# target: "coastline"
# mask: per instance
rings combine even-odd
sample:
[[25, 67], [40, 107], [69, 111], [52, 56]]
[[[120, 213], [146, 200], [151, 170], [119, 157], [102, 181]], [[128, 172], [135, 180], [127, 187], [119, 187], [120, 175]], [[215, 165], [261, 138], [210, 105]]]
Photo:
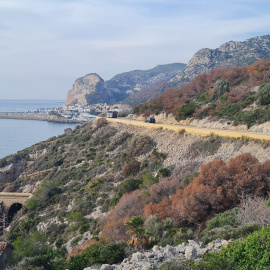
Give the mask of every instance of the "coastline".
[[60, 123], [80, 123], [84, 122], [83, 120], [75, 119], [67, 119], [63, 117], [52, 116], [48, 116], [46, 112], [40, 111], [42, 112], [0, 112], [0, 119], [10, 119], [29, 120], [33, 120], [44, 121]]

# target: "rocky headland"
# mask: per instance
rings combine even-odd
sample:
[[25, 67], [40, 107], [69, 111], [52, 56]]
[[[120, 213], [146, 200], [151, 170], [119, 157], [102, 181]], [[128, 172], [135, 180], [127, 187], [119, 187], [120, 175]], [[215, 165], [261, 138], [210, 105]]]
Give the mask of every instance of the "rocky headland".
[[76, 80], [72, 88], [67, 95], [67, 105], [83, 105], [99, 103], [105, 103], [112, 104], [121, 101], [135, 93], [139, 92], [161, 82], [161, 81], [168, 80], [180, 72], [186, 65], [175, 63], [176, 64], [160, 65], [150, 70], [138, 70], [122, 73], [115, 76], [112, 79], [105, 81], [97, 74], [93, 73], [86, 75]]

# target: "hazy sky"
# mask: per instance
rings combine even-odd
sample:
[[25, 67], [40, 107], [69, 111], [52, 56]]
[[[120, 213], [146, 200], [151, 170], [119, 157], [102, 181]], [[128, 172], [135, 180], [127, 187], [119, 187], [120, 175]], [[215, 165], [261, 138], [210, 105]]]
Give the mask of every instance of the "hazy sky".
[[148, 69], [160, 64], [165, 64], [178, 62], [187, 63], [195, 52], [202, 48], [209, 48], [213, 49], [230, 40], [242, 41], [255, 36], [269, 34], [270, 24], [270, 0], [228, 0], [224, 1], [212, 0], [80, 0], [0, 0], [0, 99], [65, 99], [75, 80], [89, 73], [97, 73], [106, 80], [120, 73], [137, 69]]

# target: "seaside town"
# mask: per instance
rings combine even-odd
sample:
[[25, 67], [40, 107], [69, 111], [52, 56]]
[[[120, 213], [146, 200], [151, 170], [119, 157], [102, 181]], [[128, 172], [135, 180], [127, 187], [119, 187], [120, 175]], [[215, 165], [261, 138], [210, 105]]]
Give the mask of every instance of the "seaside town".
[[80, 122], [89, 121], [94, 119], [98, 116], [110, 117], [114, 118], [119, 117], [124, 117], [129, 115], [131, 108], [127, 105], [120, 104], [110, 105], [99, 103], [100, 104], [86, 105], [64, 105], [63, 107], [50, 109], [42, 108], [32, 112], [31, 111], [25, 112], [0, 112], [0, 119], [16, 119], [39, 120], [59, 122]]

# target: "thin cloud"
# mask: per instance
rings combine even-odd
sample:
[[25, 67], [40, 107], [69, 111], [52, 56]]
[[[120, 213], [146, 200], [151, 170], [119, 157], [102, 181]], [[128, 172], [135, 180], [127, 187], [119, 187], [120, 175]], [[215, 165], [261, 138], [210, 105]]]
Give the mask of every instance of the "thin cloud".
[[[16, 76], [20, 82], [17, 87], [21, 89], [21, 99], [28, 95], [34, 98], [43, 98], [45, 94], [52, 94], [52, 98], [65, 98], [67, 92], [72, 86], [75, 79], [91, 72], [95, 72], [107, 80], [118, 73], [136, 69], [147, 69], [159, 64], [178, 62], [188, 62], [194, 53], [203, 47], [214, 48], [229, 40], [236, 40], [241, 41], [259, 34], [268, 34], [270, 26], [269, 4], [265, 1], [239, 0], [233, 0], [218, 2], [211, 0], [202, 1], [146, 0], [117, 0], [113, 1], [105, 0], [69, 0], [23, 0], [2, 0], [0, 4], [0, 80], [8, 82]], [[0, 98], [12, 98], [16, 87], [15, 81], [12, 86], [7, 83], [0, 88]], [[32, 82], [39, 79], [41, 83], [32, 91]]]

